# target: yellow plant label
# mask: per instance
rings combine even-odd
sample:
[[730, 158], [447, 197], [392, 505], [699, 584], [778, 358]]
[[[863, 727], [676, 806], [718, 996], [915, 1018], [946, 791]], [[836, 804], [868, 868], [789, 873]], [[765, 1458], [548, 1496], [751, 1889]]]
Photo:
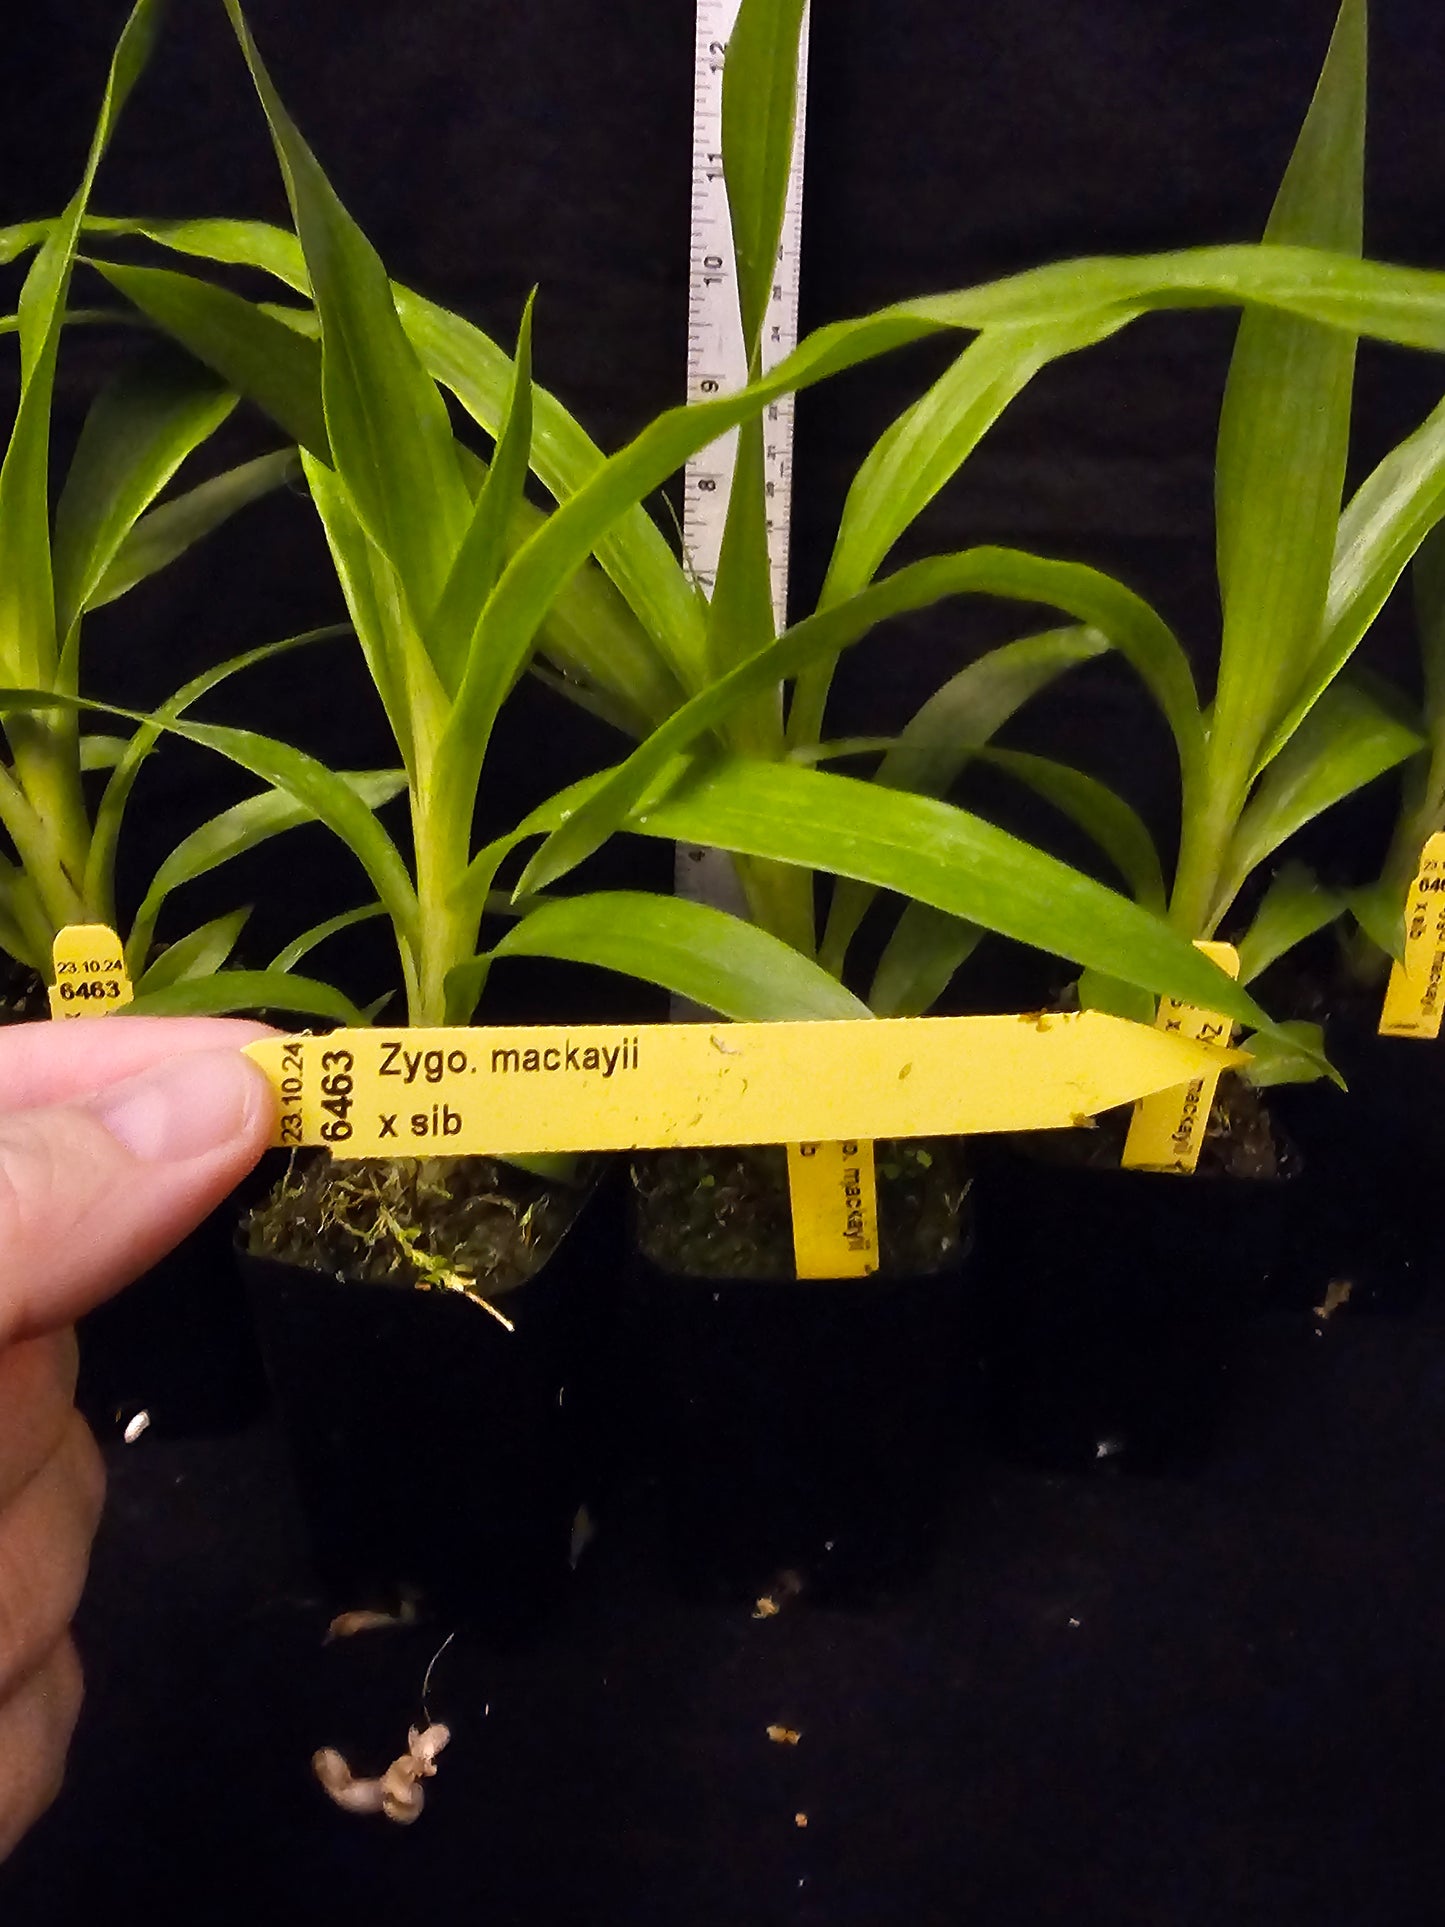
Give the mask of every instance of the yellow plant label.
[[280, 1099], [276, 1144], [330, 1146], [348, 1156], [531, 1153], [831, 1141], [1067, 1127], [1104, 1109], [1244, 1061], [1244, 1055], [1099, 1012], [1010, 1016], [767, 1023], [659, 1024], [633, 1030], [607, 1026], [342, 1030], [322, 1036], [266, 1039], [246, 1048], [271, 1079]]
[[874, 1145], [868, 1140], [792, 1142], [787, 1149], [796, 1274], [800, 1278], [838, 1278], [866, 1276], [879, 1266]]
[[1434, 1040], [1440, 1032], [1445, 984], [1445, 834], [1436, 833], [1425, 842], [1417, 874], [1408, 893], [1405, 909], [1405, 942], [1403, 962], [1393, 962], [1378, 1030], [1380, 1035]]
[[[1229, 1067], [1222, 1057], [1218, 1064], [1205, 1069], [1180, 1086], [1145, 1096], [1137, 1103], [1121, 1159], [1123, 1168], [1193, 1173], [1196, 1169], [1221, 1069]], [[1169, 998], [1163, 998], [1156, 1017], [1156, 1028], [1163, 1033], [1226, 1050], [1232, 1038], [1232, 1020]], [[1196, 947], [1235, 979], [1239, 974], [1239, 958], [1233, 945], [1201, 940]]]
[[54, 980], [49, 988], [50, 1013], [55, 1020], [97, 1016], [113, 1012], [133, 1001], [133, 988], [126, 970], [122, 946], [116, 933], [103, 924], [69, 925], [57, 932], [53, 947]]

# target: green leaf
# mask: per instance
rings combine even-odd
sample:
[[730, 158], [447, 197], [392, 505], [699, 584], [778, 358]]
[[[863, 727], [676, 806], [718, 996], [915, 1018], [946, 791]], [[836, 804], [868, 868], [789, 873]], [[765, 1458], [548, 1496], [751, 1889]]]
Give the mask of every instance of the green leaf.
[[234, 408], [236, 397], [219, 387], [212, 374], [167, 350], [150, 353], [123, 370], [102, 390], [86, 417], [56, 510], [54, 541], [55, 608], [58, 634], [63, 640], [91, 601], [126, 538], [185, 459], [218, 428]]
[[146, 512], [129, 530], [88, 598], [86, 607], [93, 610], [114, 600], [140, 582], [168, 566], [241, 509], [297, 477], [300, 472], [295, 452], [288, 449], [265, 455], [232, 468]]
[[[638, 501], [621, 513], [594, 545], [597, 559], [650, 640], [664, 673], [689, 690], [707, 681], [703, 617], [688, 578], [654, 522]], [[400, 317], [432, 377], [451, 392], [485, 431], [495, 437], [504, 418], [513, 366], [503, 350], [470, 322], [398, 286], [395, 290]], [[532, 461], [537, 478], [559, 502], [579, 491], [603, 465], [603, 453], [556, 398], [543, 388], [535, 388]], [[657, 704], [643, 704], [656, 718]]]
[[[706, 682], [702, 616], [687, 577], [658, 528], [638, 502], [622, 513], [597, 544], [597, 557], [661, 655], [689, 688]], [[402, 322], [431, 376], [454, 394], [469, 414], [494, 438], [499, 431], [512, 378], [512, 359], [476, 325], [397, 284], [392, 291]], [[91, 221], [90, 227], [114, 234], [140, 234], [173, 250], [228, 265], [260, 268], [300, 293], [310, 292], [300, 245], [289, 231], [256, 221]], [[603, 464], [603, 453], [556, 398], [541, 388], [535, 390], [532, 458], [538, 478], [559, 501], [579, 490]], [[315, 414], [319, 421], [319, 360], [312, 375]], [[328, 460], [325, 445], [294, 437]], [[261, 396], [245, 382], [237, 382], [240, 391], [259, 401]], [[304, 317], [291, 313], [292, 327]]]
[[806, 0], [742, 0], [728, 43], [724, 66], [721, 127], [723, 161], [737, 268], [739, 311], [751, 372], [757, 372], [761, 334], [775, 274], [794, 141], [800, 40]]
[[507, 553], [509, 532], [523, 495], [532, 441], [532, 369], [531, 347], [533, 296], [528, 297], [520, 325], [512, 386], [492, 461], [472, 509], [470, 520], [435, 608], [426, 624], [427, 646], [447, 693], [455, 695], [471, 649], [484, 646], [485, 610]]
[[865, 1018], [871, 1015], [867, 1006], [793, 948], [748, 923], [705, 905], [674, 897], [621, 890], [550, 901], [524, 915], [490, 953], [491, 957], [546, 956], [584, 963], [640, 978], [736, 1020]]
[[278, 97], [235, 0], [225, 2], [271, 128], [321, 324], [323, 401], [333, 457], [367, 533], [395, 568], [412, 611], [420, 621], [437, 601], [470, 516], [470, 500], [461, 476], [446, 405], [401, 326], [385, 268], [370, 243], [344, 207]]
[[1086, 968], [1077, 981], [1076, 990], [1080, 1008], [1099, 1011], [1144, 1024], [1153, 1024], [1156, 1017], [1156, 999], [1150, 992], [1098, 971]]
[[725, 757], [702, 769], [628, 825], [644, 834], [698, 843], [863, 879], [1159, 994], [1170, 994], [1267, 1031], [1273, 1026], [1250, 998], [1188, 941], [1148, 912], [1068, 866], [972, 815], [943, 802], [788, 764], [767, 765]]
[[272, 971], [286, 972], [292, 970], [301, 959], [332, 936], [346, 929], [387, 914], [382, 903], [372, 903], [322, 920], [304, 932], [280, 951], [268, 967]]
[[371, 541], [356, 515], [348, 492], [333, 471], [306, 452], [301, 459], [313, 502], [320, 519], [357, 638], [407, 770], [416, 772], [414, 709], [419, 699], [428, 711], [444, 698], [430, 657], [415, 638], [414, 623], [392, 566]]
[[152, 714], [70, 697], [57, 692], [0, 688], [0, 712], [60, 709], [99, 712], [165, 731], [209, 748], [303, 804], [350, 848], [371, 878], [396, 927], [404, 963], [415, 951], [418, 936], [416, 899], [405, 864], [390, 837], [345, 780], [302, 751], [257, 732], [217, 725], [179, 721], [173, 705]]
[[109, 922], [114, 920], [114, 871], [117, 847], [128, 801], [141, 767], [159, 740], [165, 719], [178, 716], [226, 678], [291, 650], [345, 633], [342, 628], [331, 626], [299, 634], [243, 653], [212, 666], [186, 684], [157, 712], [157, 720], [148, 720], [131, 736], [106, 786], [94, 816], [84, 881], [85, 901], [100, 906]]
[[878, 1017], [924, 1015], [944, 992], [952, 978], [986, 934], [983, 929], [924, 903], [906, 903], [880, 958], [869, 993], [868, 1004]]
[[1163, 914], [1166, 894], [1158, 852], [1149, 829], [1140, 816], [1117, 793], [1088, 774], [1053, 760], [1021, 752], [988, 748], [980, 751], [979, 760], [1012, 776], [1045, 799], [1083, 830], [1107, 857], [1142, 907]]
[[1276, 755], [1321, 693], [1338, 674], [1370, 628], [1409, 562], [1445, 513], [1445, 406], [1443, 402], [1418, 430], [1389, 453], [1355, 493], [1340, 519], [1320, 644], [1291, 705], [1262, 754], [1261, 766]]
[[[1317, 647], [1330, 580], [1348, 449], [1355, 343], [1350, 335], [1294, 317], [1251, 310], [1241, 320], [1221, 417], [1216, 475], [1219, 577], [1224, 607], [1224, 628], [1211, 736], [1212, 783], [1239, 797]], [[1356, 256], [1361, 249], [1365, 104], [1365, 8], [1361, 0], [1344, 0], [1318, 86], [1265, 231], [1268, 242], [1313, 245]]]
[[1239, 980], [1248, 985], [1283, 954], [1340, 917], [1346, 905], [1341, 894], [1325, 888], [1311, 870], [1299, 862], [1287, 862], [1274, 876], [1246, 932], [1237, 945], [1240, 964]]
[[[144, 964], [163, 905], [171, 892], [279, 834], [316, 820], [315, 811], [284, 792], [272, 790], [246, 799], [213, 817], [182, 839], [158, 867], [134, 921], [126, 948], [128, 967], [134, 977]], [[401, 771], [339, 772], [338, 776], [369, 809], [375, 811], [406, 788], [406, 777]]]
[[[949, 790], [970, 758], [1028, 701], [1066, 669], [1107, 652], [1110, 640], [1101, 630], [1073, 626], [996, 647], [951, 678], [927, 699], [889, 749], [872, 780], [921, 794], [942, 795]], [[833, 893], [820, 955], [825, 965], [841, 974], [847, 949], [875, 894], [866, 886], [846, 880]]]
[[1326, 1045], [1325, 1033], [1318, 1024], [1300, 1021], [1280, 1023], [1278, 1037], [1249, 1037], [1244, 1046], [1250, 1054], [1250, 1060], [1243, 1068], [1243, 1074], [1249, 1083], [1258, 1089], [1318, 1081], [1322, 1075], [1321, 1064]]
[[1403, 964], [1405, 949], [1404, 913], [1407, 888], [1388, 875], [1369, 885], [1346, 892], [1345, 903], [1366, 936], [1388, 957]]
[[1421, 541], [1414, 559], [1413, 580], [1415, 617], [1420, 640], [1425, 714], [1431, 744], [1437, 755], [1445, 751], [1445, 524], [1436, 524]]
[[120, 761], [128, 748], [128, 739], [111, 735], [89, 734], [81, 737], [79, 743], [80, 767], [85, 773], [113, 769]]
[[128, 1012], [147, 1015], [221, 1015], [242, 1012], [285, 1012], [328, 1019], [347, 1027], [365, 1027], [365, 1015], [338, 990], [316, 980], [270, 971], [219, 971], [209, 977], [191, 978], [147, 994], [136, 996]]
[[322, 356], [319, 342], [300, 334], [243, 297], [192, 276], [177, 272], [94, 260], [97, 270], [158, 327], [218, 374], [225, 383], [263, 409], [291, 440], [329, 464], [332, 460], [322, 397]]
[[1224, 879], [1210, 917], [1210, 928], [1215, 927], [1252, 871], [1290, 836], [1316, 816], [1417, 752], [1423, 743], [1419, 733], [1360, 681], [1341, 679], [1327, 689], [1266, 772], [1240, 818], [1226, 859]]
[[184, 981], [212, 976], [227, 961], [251, 912], [245, 907], [206, 923], [161, 951], [136, 983], [137, 994], [144, 995], [168, 989]]
[[[1056, 562], [1008, 549], [982, 548], [911, 564], [833, 609], [805, 619], [689, 703], [639, 747], [533, 858], [518, 888], [545, 888], [598, 848], [614, 832], [672, 758], [719, 725], [741, 703], [809, 664], [853, 645], [884, 619], [928, 606], [950, 595], [972, 592], [1052, 605], [1104, 630], [1123, 654], [1176, 686], [1178, 707], [1192, 700], [1188, 666], [1175, 638], [1149, 606], [1113, 580], [1079, 564]], [[1097, 653], [1092, 644], [1040, 645], [1034, 655], [1060, 662], [1078, 648]], [[904, 759], [916, 752], [912, 746], [895, 754]], [[1199, 715], [1190, 709], [1197, 735]]]
[[[708, 657], [716, 675], [722, 676], [776, 640], [768, 536], [768, 512], [763, 423], [753, 419], [739, 428], [734, 472], [708, 621]], [[777, 677], [758, 686], [750, 699], [736, 706], [727, 719], [728, 733], [736, 748], [760, 755], [783, 753], [782, 700]]]
[[63, 214], [51, 225], [29, 271], [20, 296], [21, 391], [0, 476], [0, 674], [13, 681], [47, 682], [55, 670], [57, 647], [51, 566], [48, 481], [50, 412], [59, 340], [78, 238], [99, 165], [119, 115], [149, 57], [159, 23], [159, 0], [137, 0], [117, 41], [81, 184]]

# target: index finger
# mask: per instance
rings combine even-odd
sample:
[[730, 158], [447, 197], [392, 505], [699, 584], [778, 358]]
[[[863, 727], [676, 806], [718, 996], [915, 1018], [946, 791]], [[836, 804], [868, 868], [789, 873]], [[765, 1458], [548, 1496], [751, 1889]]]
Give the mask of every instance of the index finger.
[[271, 1027], [245, 1019], [126, 1016], [118, 1014], [99, 1020], [42, 1021], [0, 1027], [0, 1111], [26, 1110], [82, 1098], [168, 1058], [196, 1052], [243, 1048], [246, 1044], [276, 1033]]

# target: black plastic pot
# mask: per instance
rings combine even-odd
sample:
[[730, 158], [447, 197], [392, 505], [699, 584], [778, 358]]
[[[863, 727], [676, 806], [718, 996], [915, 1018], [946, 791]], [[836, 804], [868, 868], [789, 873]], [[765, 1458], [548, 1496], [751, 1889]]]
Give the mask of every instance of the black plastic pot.
[[504, 1295], [497, 1306], [514, 1330], [459, 1294], [357, 1282], [243, 1253], [239, 1254], [288, 1447], [317, 1575], [335, 1605], [393, 1607], [403, 1599], [498, 1634], [517, 1632], [551, 1604], [568, 1578], [574, 1518], [588, 1491], [573, 1392], [595, 1357], [615, 1308], [620, 1255], [620, 1212], [612, 1185], [603, 1183], [540, 1272]]
[[965, 1314], [964, 1263], [959, 1257], [947, 1269], [925, 1276], [808, 1281], [715, 1279], [671, 1275], [638, 1258], [632, 1280], [627, 1322], [654, 1465], [665, 1493], [670, 1551], [680, 1581], [689, 1591], [756, 1598], [784, 1571], [794, 1571], [812, 1594], [841, 1599], [867, 1596], [908, 1582], [927, 1564], [947, 1477], [952, 1414], [959, 1397]]
[[1055, 1164], [1008, 1143], [982, 1149], [976, 1189], [980, 1286], [979, 1329], [987, 1389], [986, 1438], [1002, 1454], [1043, 1469], [1166, 1473], [1191, 1471], [1205, 1461], [1228, 1403], [1231, 1367], [1243, 1320], [1252, 1309], [1293, 1296], [1296, 1234], [1305, 1194], [1299, 1177], [1255, 1181], [1204, 1175], [1186, 1177]]
[[1348, 1313], [1407, 1313], [1441, 1282], [1445, 1258], [1433, 1232], [1431, 1208], [1445, 1174], [1445, 1043], [1377, 1036], [1378, 997], [1373, 1009], [1358, 1008], [1330, 1023], [1327, 1030], [1328, 1053], [1348, 1083], [1347, 1094], [1326, 1083], [1282, 1088], [1270, 1100], [1305, 1150], [1315, 1285], [1320, 1298], [1330, 1283], [1350, 1288], [1342, 1309]]
[[177, 1438], [232, 1432], [252, 1422], [267, 1408], [268, 1392], [251, 1313], [236, 1273], [232, 1252], [237, 1218], [267, 1190], [284, 1158], [276, 1153], [172, 1252], [123, 1292], [85, 1315], [78, 1327], [80, 1365], [77, 1404], [99, 1436], [108, 1437], [144, 1410], [152, 1436]]

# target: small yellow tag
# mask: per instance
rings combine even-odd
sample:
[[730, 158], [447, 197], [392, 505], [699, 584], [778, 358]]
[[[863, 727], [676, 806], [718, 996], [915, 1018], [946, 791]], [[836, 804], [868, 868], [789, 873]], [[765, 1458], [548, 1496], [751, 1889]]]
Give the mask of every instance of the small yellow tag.
[[1434, 1040], [1439, 1034], [1445, 997], [1445, 834], [1436, 833], [1425, 842], [1417, 875], [1411, 886], [1405, 906], [1405, 946], [1403, 963], [1393, 962], [1378, 1030], [1380, 1035]]
[[52, 1019], [66, 1019], [98, 1016], [114, 1012], [131, 1002], [134, 994], [124, 961], [122, 945], [116, 933], [103, 924], [69, 925], [57, 932], [53, 946], [54, 980], [48, 990]]
[[[1121, 1160], [1123, 1168], [1193, 1173], [1196, 1168], [1221, 1070], [1210, 1067], [1182, 1086], [1145, 1096], [1136, 1105]], [[1165, 997], [1160, 1003], [1155, 1026], [1161, 1031], [1202, 1043], [1228, 1047], [1234, 1027], [1229, 1019]], [[1200, 940], [1196, 946], [1232, 978], [1239, 977], [1239, 957], [1233, 945]]]
[[342, 1030], [323, 1036], [266, 1039], [246, 1049], [271, 1079], [280, 1101], [276, 1142], [284, 1147], [326, 1144], [348, 1156], [490, 1155], [875, 1139], [1066, 1127], [1109, 1107], [1246, 1060], [1244, 1056], [1105, 1014], [1085, 1012], [986, 1017], [652, 1025], [629, 1031], [606, 1026]]
[[793, 1142], [787, 1148], [796, 1273], [800, 1279], [859, 1277], [875, 1272], [879, 1266], [874, 1146], [870, 1141]]

